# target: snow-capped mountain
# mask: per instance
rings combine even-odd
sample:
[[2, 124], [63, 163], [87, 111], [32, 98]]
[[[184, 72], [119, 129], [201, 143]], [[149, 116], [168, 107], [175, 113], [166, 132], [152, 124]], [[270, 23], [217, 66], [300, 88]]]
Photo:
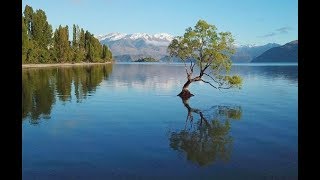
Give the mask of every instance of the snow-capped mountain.
[[167, 33], [159, 33], [155, 34], [139, 33], [128, 34], [122, 33], [108, 33], [110, 34], [96, 36], [101, 43], [108, 45], [112, 52], [115, 57], [124, 56], [124, 55], [128, 56], [141, 57], [152, 57], [158, 59], [167, 55], [167, 47], [173, 39], [173, 36]]
[[121, 40], [144, 40], [147, 44], [151, 44], [159, 46], [166, 46], [172, 41], [173, 37], [173, 36], [167, 33], [159, 33], [152, 35], [145, 33], [135, 33], [131, 34], [119, 33], [108, 33], [110, 34], [96, 36], [100, 42], [107, 42]]
[[115, 41], [123, 38], [128, 34], [118, 33], [108, 33], [110, 34], [102, 35], [98, 35], [96, 38], [100, 41], [107, 39], [110, 41]]

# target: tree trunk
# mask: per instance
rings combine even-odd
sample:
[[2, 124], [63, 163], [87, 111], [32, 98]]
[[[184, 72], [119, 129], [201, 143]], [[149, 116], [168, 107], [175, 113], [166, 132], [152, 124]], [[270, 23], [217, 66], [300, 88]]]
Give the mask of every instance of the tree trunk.
[[182, 91], [177, 95], [184, 99], [188, 99], [193, 96], [195, 95], [191, 94], [189, 90], [188, 89], [189, 86], [192, 82], [192, 80], [188, 79], [186, 83], [184, 85], [182, 89]]

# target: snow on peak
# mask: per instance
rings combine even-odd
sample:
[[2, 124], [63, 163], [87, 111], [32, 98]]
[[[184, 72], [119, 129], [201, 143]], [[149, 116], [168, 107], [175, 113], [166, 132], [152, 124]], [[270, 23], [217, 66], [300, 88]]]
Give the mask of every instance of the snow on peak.
[[130, 39], [134, 40], [139, 39], [148, 39], [152, 38], [152, 36], [146, 33], [132, 33], [134, 34], [129, 34], [127, 37]]
[[129, 34], [121, 33], [115, 32], [117, 33], [108, 33], [110, 34], [95, 36], [97, 37], [99, 41], [109, 41], [109, 42], [113, 41], [122, 40], [133, 40], [131, 41], [141, 40], [145, 41], [145, 43], [154, 45], [159, 46], [167, 46], [173, 40], [173, 36], [167, 33], [158, 33], [151, 35], [153, 34], [143, 33], [137, 33]]
[[167, 33], [158, 33], [153, 35], [146, 33], [137, 33], [129, 34], [121, 33], [115, 32], [117, 33], [111, 33], [104, 35], [98, 35], [97, 38], [101, 41], [106, 39], [110, 41], [115, 41], [121, 39], [128, 39], [135, 40], [139, 39], [160, 41], [166, 41], [171, 42], [173, 38], [173, 36]]
[[97, 38], [100, 42], [101, 41], [107, 39], [110, 41], [115, 41], [123, 38], [128, 34], [123, 33], [119, 33], [118, 32], [114, 33], [110, 33], [105, 35], [98, 35]]
[[156, 33], [158, 34], [154, 34], [154, 36], [155, 38], [164, 40], [172, 42], [171, 41], [173, 40], [173, 36], [167, 33]]

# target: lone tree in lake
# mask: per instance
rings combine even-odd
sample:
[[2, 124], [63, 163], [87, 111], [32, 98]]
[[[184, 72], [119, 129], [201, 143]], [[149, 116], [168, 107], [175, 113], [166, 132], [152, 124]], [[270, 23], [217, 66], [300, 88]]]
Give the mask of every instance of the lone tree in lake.
[[[186, 31], [183, 36], [179, 36], [173, 39], [168, 47], [168, 51], [171, 57], [174, 56], [180, 58], [184, 63], [187, 76], [187, 80], [178, 96], [182, 98], [187, 99], [193, 96], [188, 89], [190, 84], [194, 82], [201, 81], [208, 84], [217, 89], [241, 88], [242, 78], [236, 75], [231, 76], [229, 73], [233, 62], [230, 59], [231, 55], [235, 53], [234, 40], [230, 32], [217, 32], [217, 28], [203, 20], [199, 20], [195, 26], [194, 29], [190, 27], [186, 29]], [[194, 67], [196, 64], [199, 68], [199, 74], [193, 77]], [[186, 61], [190, 60], [190, 66], [187, 66]], [[205, 80], [204, 77], [208, 78], [210, 81]]]

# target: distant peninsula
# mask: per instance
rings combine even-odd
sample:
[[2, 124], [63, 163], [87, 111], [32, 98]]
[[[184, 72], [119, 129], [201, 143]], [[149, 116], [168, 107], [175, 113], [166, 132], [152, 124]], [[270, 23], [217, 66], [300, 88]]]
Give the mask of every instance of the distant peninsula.
[[159, 60], [154, 59], [156, 58], [149, 57], [145, 57], [147, 58], [141, 58], [134, 61], [132, 62], [159, 62]]
[[261, 54], [261, 55], [253, 59], [251, 62], [256, 63], [262, 63], [285, 62], [298, 62], [298, 40], [296, 40], [285, 44], [285, 45], [277, 47], [274, 47]]

